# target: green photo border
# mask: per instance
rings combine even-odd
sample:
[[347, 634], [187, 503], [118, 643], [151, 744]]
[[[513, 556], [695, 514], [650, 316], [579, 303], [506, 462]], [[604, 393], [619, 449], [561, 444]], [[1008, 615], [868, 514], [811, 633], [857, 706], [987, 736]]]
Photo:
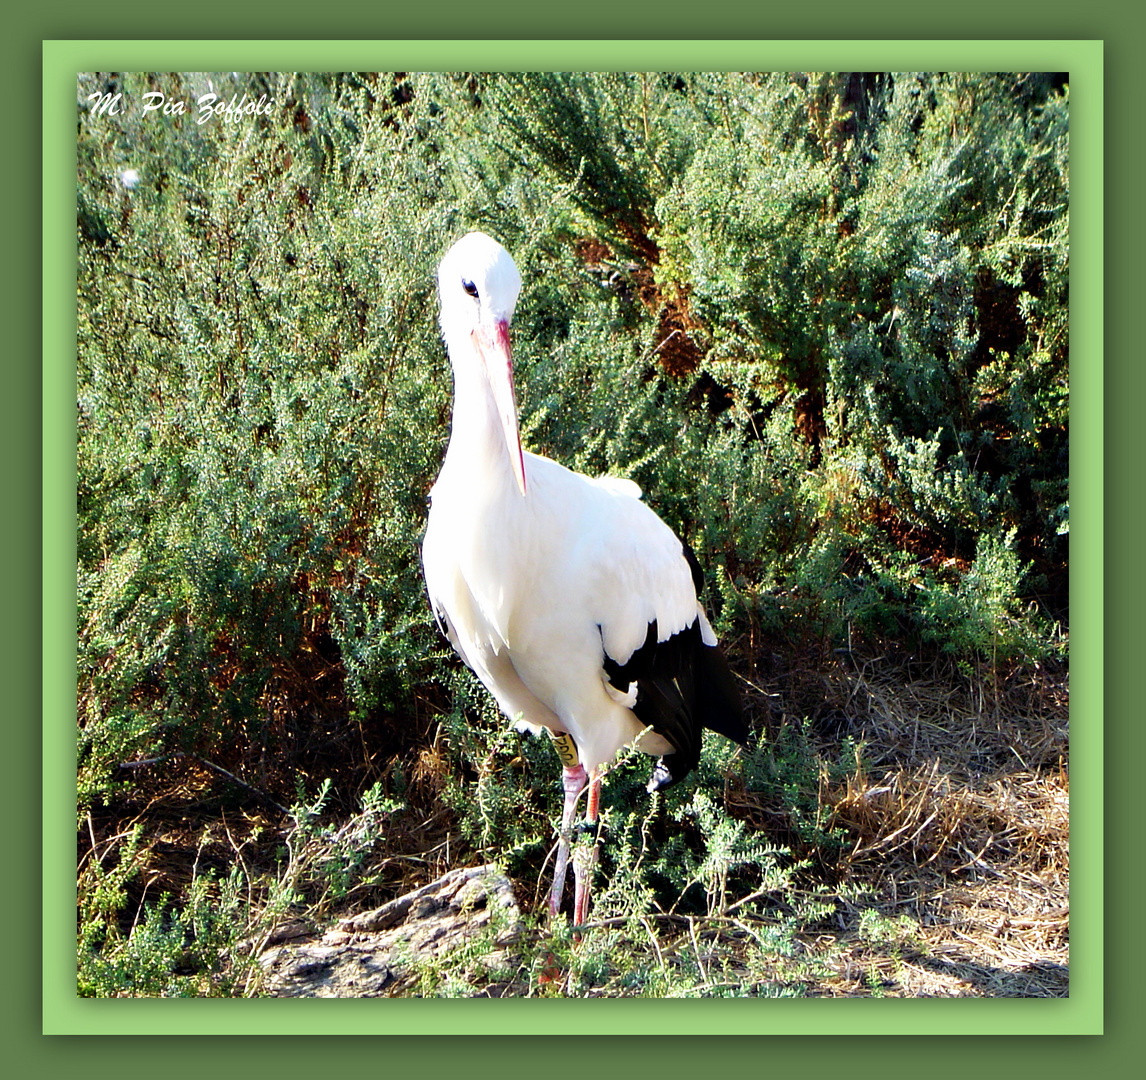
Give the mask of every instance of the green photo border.
[[[1098, 1034], [1103, 1028], [1103, 307], [1103, 44], [1098, 41], [377, 41], [51, 41], [43, 42], [42, 423], [43, 868], [42, 1025], [43, 1034], [491, 1035], [776, 1034]], [[1071, 72], [1072, 400], [1072, 569], [1071, 574], [1073, 850], [1071, 984], [1068, 999], [604, 1001], [234, 1000], [88, 1000], [75, 997], [74, 761], [75, 673], [75, 199], [74, 89], [77, 70], [176, 70], [513, 69], [535, 69], [657, 68], [666, 70], [847, 68], [873, 70], [1062, 70]]]

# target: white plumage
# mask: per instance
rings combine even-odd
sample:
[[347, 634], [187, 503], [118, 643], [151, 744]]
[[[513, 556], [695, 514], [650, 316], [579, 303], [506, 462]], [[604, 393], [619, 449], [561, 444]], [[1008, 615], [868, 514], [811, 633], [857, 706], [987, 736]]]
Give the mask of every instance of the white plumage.
[[[434, 489], [422, 554], [432, 608], [455, 648], [518, 727], [572, 736], [579, 762], [564, 755], [566, 804], [551, 910], [558, 910], [576, 797], [591, 777], [588, 819], [595, 822], [599, 771], [627, 744], [680, 765], [660, 767], [649, 788], [674, 782], [696, 762], [701, 723], [744, 741], [737, 696], [697, 597], [692, 568], [681, 541], [641, 500], [637, 484], [618, 478], [589, 478], [520, 448], [508, 332], [522, 281], [505, 248], [483, 233], [469, 233], [452, 247], [438, 267], [441, 327], [455, 375], [451, 439]], [[578, 868], [577, 922], [583, 921], [588, 892], [587, 869]]]

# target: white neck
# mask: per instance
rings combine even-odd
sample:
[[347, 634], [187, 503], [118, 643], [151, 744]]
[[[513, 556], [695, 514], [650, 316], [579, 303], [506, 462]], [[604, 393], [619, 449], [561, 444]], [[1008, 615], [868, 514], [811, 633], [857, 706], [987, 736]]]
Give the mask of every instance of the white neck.
[[501, 489], [517, 491], [510, 455], [491, 390], [480, 359], [467, 337], [460, 342], [448, 343], [453, 366], [454, 382], [454, 397], [450, 438], [441, 475], [472, 489], [471, 495], [500, 494]]

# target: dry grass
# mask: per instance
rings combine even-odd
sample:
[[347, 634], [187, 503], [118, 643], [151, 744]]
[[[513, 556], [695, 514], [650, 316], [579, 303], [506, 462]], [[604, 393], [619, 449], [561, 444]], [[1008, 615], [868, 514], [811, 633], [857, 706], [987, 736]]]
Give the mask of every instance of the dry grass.
[[[811, 991], [832, 994], [881, 993], [890, 995], [1061, 996], [1067, 994], [1069, 955], [1069, 743], [1066, 674], [1037, 668], [1000, 681], [952, 668], [926, 677], [901, 666], [873, 662], [836, 669], [824, 677], [825, 700], [844, 705], [853, 732], [863, 743], [864, 768], [820, 793], [825, 814], [853, 840], [839, 867], [845, 892], [854, 887], [864, 904], [845, 905], [839, 932], [805, 942], [812, 954], [823, 953], [832, 975]], [[862, 909], [877, 914], [865, 916], [877, 932], [861, 933]]]

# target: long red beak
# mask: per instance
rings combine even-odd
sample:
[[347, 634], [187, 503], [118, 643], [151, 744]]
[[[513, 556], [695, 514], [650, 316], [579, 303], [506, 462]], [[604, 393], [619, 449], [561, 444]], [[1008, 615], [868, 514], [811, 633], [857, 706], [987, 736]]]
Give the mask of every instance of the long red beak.
[[524, 462], [519, 429], [508, 334], [508, 324], [505, 320], [496, 322], [492, 335], [483, 325], [474, 330], [473, 337], [484, 366], [498, 412], [517, 484], [522, 495], [526, 493]]

